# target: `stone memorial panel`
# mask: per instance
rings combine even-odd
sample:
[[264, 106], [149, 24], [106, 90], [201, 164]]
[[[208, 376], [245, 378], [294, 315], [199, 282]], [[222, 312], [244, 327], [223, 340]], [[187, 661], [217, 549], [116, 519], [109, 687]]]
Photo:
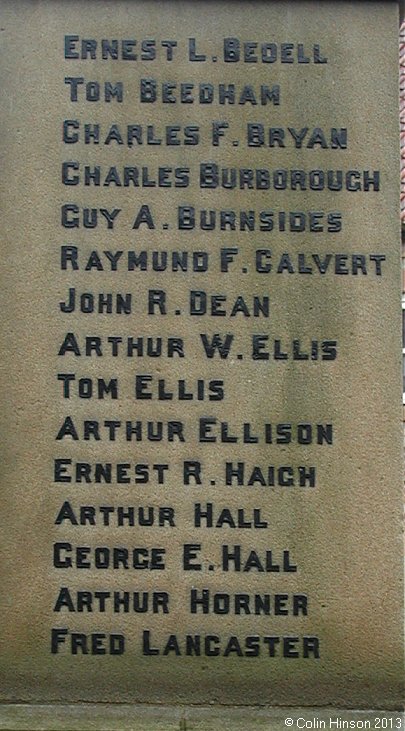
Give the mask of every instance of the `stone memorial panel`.
[[2, 262], [2, 374], [1, 613], [1, 698], [3, 702], [112, 702], [253, 704], [399, 709], [403, 701], [403, 645], [402, 478], [397, 41], [397, 2], [238, 2], [125, 0], [16, 2], [1, 0], [0, 15]]

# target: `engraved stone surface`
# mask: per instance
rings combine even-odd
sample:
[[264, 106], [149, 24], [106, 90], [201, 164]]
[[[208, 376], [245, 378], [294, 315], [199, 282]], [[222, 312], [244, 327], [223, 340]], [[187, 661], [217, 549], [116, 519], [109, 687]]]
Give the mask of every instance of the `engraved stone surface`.
[[186, 1], [3, 2], [0, 9], [0, 81], [4, 98], [0, 119], [2, 230], [2, 412], [0, 697], [3, 702], [203, 703], [399, 709], [403, 703], [403, 613], [400, 299], [397, 46], [398, 10], [397, 2], [196, 2]]

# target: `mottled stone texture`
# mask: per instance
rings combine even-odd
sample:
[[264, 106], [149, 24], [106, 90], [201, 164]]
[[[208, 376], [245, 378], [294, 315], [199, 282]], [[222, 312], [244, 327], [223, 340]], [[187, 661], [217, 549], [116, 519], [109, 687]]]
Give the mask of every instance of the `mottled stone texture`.
[[[403, 704], [403, 632], [402, 491], [398, 95], [398, 7], [396, 2], [344, 2], [52, 1], [2, 0], [0, 7], [0, 135], [2, 223], [1, 341], [2, 369], [0, 534], [1, 538], [0, 697], [3, 702], [52, 703], [203, 703], [397, 709]], [[165, 570], [58, 568], [52, 564], [52, 544], [63, 542], [73, 546], [165, 549]], [[93, 250], [102, 251], [148, 251], [201, 251], [210, 254], [207, 273], [131, 272], [128, 268], [84, 270]], [[185, 358], [131, 358], [105, 350], [102, 356], [57, 355], [67, 332], [74, 332], [81, 349], [85, 337], [176, 337], [184, 340]], [[176, 526], [129, 527], [56, 524], [56, 516], [67, 499], [75, 511], [81, 506], [172, 507]], [[54, 458], [90, 463], [169, 464], [163, 485], [153, 476], [147, 484], [54, 482]], [[75, 603], [77, 592], [167, 592], [170, 596], [168, 614], [54, 610], [61, 587], [67, 587]], [[195, 102], [181, 104], [179, 86], [171, 93], [177, 102], [142, 104], [139, 99], [140, 78], [178, 84], [235, 85], [237, 97], [246, 85], [257, 93], [238, 104], [208, 104]], [[90, 39], [138, 40], [158, 39], [158, 60], [108, 60], [74, 57], [81, 44], [73, 40], [64, 59], [64, 35]], [[178, 231], [177, 209], [182, 206], [222, 211], [255, 211], [255, 230]], [[271, 595], [271, 614], [190, 613], [191, 589], [230, 595]], [[182, 421], [184, 442], [108, 440], [104, 420]], [[179, 379], [195, 392], [197, 380], [225, 382], [223, 400], [159, 400], [154, 379], [152, 401], [135, 399], [134, 377], [142, 374], [162, 380], [176, 395]], [[121, 655], [70, 654], [70, 637], [51, 655], [51, 628], [77, 633], [124, 634], [126, 651]], [[71, 287], [79, 293], [131, 293], [134, 310], [128, 315], [60, 311]], [[200, 187], [199, 164], [215, 163], [222, 167], [270, 171], [271, 186], [258, 190], [256, 174], [242, 189]], [[119, 399], [64, 398], [57, 373], [74, 373], [77, 378], [119, 378]], [[226, 485], [225, 463], [245, 462], [248, 476], [257, 465], [267, 481], [268, 467], [288, 467], [295, 485]], [[61, 207], [68, 203], [88, 208], [121, 209], [112, 231], [102, 217], [96, 229], [61, 226]], [[71, 101], [65, 77], [124, 84], [124, 102], [86, 101], [80, 84], [78, 101]], [[332, 425], [332, 444], [276, 443], [276, 424], [291, 424]], [[158, 167], [171, 169], [161, 176], [172, 185], [102, 185], [111, 166], [145, 168], [155, 181]], [[101, 186], [63, 185], [60, 168], [65, 161], [101, 167]], [[191, 315], [189, 309], [190, 290], [226, 296], [226, 315]], [[213, 504], [216, 517], [225, 509], [239, 527], [197, 527], [194, 518], [195, 503]], [[240, 546], [244, 560], [254, 551], [262, 563], [246, 571], [224, 570], [223, 546]], [[220, 441], [218, 424], [213, 427], [214, 443], [199, 439], [198, 420], [209, 417], [226, 423], [240, 441]], [[206, 358], [200, 335], [234, 336], [229, 357]], [[153, 125], [163, 144], [126, 144], [126, 125]], [[185, 656], [186, 636], [211, 637], [219, 656]], [[223, 46], [228, 36], [259, 45], [246, 47], [247, 61], [224, 62]], [[320, 189], [316, 171], [343, 171], [343, 191]], [[166, 290], [167, 315], [147, 314], [149, 289]], [[183, 461], [201, 462], [203, 485], [183, 485]], [[200, 544], [200, 570], [183, 570], [183, 544]], [[80, 270], [60, 269], [60, 248], [78, 246]], [[274, 170], [303, 171], [307, 189], [293, 190], [289, 171], [285, 188]], [[79, 122], [80, 141], [69, 145], [62, 141], [62, 120]], [[247, 124], [264, 124], [266, 144], [248, 146]], [[100, 422], [103, 438], [83, 440], [83, 419]], [[83, 144], [83, 124], [100, 124], [100, 144]], [[261, 104], [259, 86], [279, 87], [279, 103]], [[142, 205], [148, 205], [155, 228], [132, 226]], [[269, 297], [270, 315], [253, 316], [253, 297]], [[69, 415], [81, 438], [55, 439]], [[220, 270], [220, 248], [238, 249], [227, 273]], [[124, 144], [102, 144], [114, 123], [124, 132]], [[315, 468], [315, 485], [299, 487], [299, 469]], [[184, 126], [199, 127], [199, 145], [184, 145]], [[305, 231], [290, 231], [289, 213], [304, 213]], [[180, 126], [179, 145], [165, 145], [165, 127]], [[278, 220], [273, 231], [259, 230], [262, 211]], [[256, 250], [263, 250], [270, 272], [255, 272]], [[307, 596], [307, 612], [293, 612], [292, 595]], [[205, 61], [189, 61], [188, 38], [196, 39], [195, 52], [208, 56]], [[147, 629], [157, 655], [143, 655], [142, 635]], [[274, 595], [287, 595], [288, 614], [275, 612]], [[252, 335], [263, 336], [257, 353], [269, 352], [269, 359], [252, 357]], [[163, 652], [171, 635], [176, 635], [182, 656]], [[227, 123], [217, 146], [212, 144], [213, 122]], [[188, 168], [189, 185], [175, 186], [177, 168]], [[331, 129], [347, 130], [347, 144], [333, 144]], [[378, 171], [378, 189], [364, 190], [364, 179]], [[168, 61], [161, 40], [175, 40], [173, 61]], [[238, 296], [252, 309], [229, 315]], [[311, 638], [309, 657], [304, 656], [305, 637], [319, 639], [319, 658]], [[242, 442], [243, 423], [260, 443]], [[258, 657], [246, 652], [246, 638], [261, 650]], [[273, 424], [273, 442], [265, 441], [265, 424]], [[274, 64], [260, 61], [262, 43], [267, 61], [278, 48]], [[287, 230], [283, 230], [277, 213], [287, 212]], [[301, 147], [288, 128], [303, 133]], [[257, 519], [268, 527], [241, 526]], [[309, 211], [315, 215], [314, 231], [309, 228]], [[277, 656], [268, 657], [272, 641]], [[358, 179], [362, 190], [350, 190]]]
[[8, 731], [68, 731], [209, 731], [220, 728], [226, 731], [244, 731], [248, 728], [257, 731], [283, 731], [286, 727], [295, 728], [362, 728], [387, 727], [402, 728], [405, 720], [404, 714], [400, 712], [390, 713], [378, 711], [351, 711], [335, 708], [319, 709], [319, 707], [292, 708], [224, 707], [209, 707], [181, 706], [177, 707], [122, 704], [76, 704], [52, 706], [48, 705], [6, 705], [0, 707], [0, 729]]

